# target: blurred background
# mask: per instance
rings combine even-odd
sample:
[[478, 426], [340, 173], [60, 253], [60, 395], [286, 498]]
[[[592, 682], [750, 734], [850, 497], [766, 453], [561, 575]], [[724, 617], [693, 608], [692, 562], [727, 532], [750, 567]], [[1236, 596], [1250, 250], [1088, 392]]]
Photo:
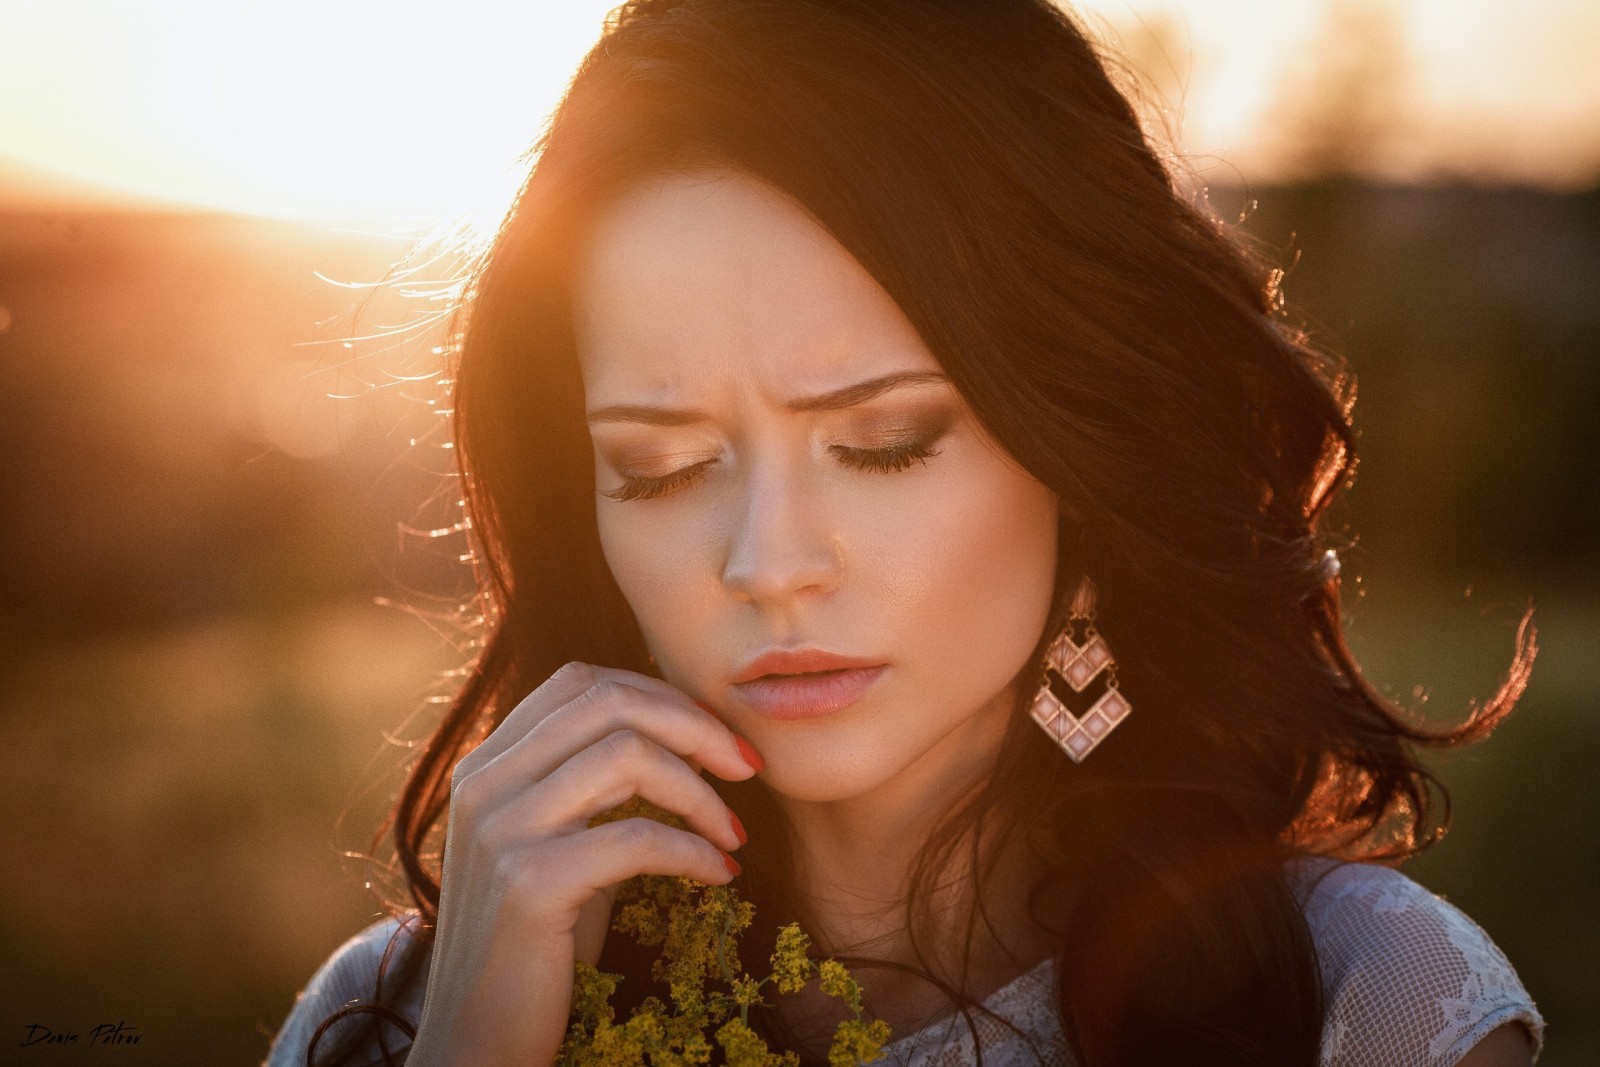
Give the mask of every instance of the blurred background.
[[[0, 0], [0, 382], [11, 399], [0, 422], [0, 804], [13, 812], [0, 832], [0, 1048], [15, 1048], [41, 1027], [80, 1033], [78, 1047], [39, 1046], [0, 1057], [21, 1062], [255, 1063], [314, 967], [377, 912], [362, 853], [461, 653], [448, 609], [463, 585], [428, 315], [449, 263], [393, 268], [414, 241], [450, 221], [479, 227], [503, 205], [508, 174], [601, 25], [604, 1], [420, 3]], [[1286, 268], [1288, 298], [1321, 341], [1347, 354], [1360, 380], [1361, 473], [1333, 519], [1354, 540], [1343, 569], [1351, 637], [1372, 678], [1412, 707], [1448, 719], [1495, 690], [1525, 607], [1535, 604], [1541, 654], [1521, 709], [1490, 743], [1437, 761], [1457, 801], [1453, 832], [1407, 872], [1464, 907], [1506, 949], [1550, 1023], [1547, 1067], [1600, 1061], [1600, 788], [1600, 538], [1600, 73], [1600, 6], [1585, 0], [1107, 0], [1078, 7], [1128, 63], [1196, 186]], [[143, 1035], [113, 1054], [84, 1046], [98, 1023]]]

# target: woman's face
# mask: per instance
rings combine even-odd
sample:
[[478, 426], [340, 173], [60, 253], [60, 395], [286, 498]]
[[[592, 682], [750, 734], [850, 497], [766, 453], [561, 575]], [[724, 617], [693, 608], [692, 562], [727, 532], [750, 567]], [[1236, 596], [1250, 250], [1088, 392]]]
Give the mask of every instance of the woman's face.
[[594, 450], [599, 528], [605, 556], [665, 678], [714, 710], [764, 754], [768, 785], [795, 800], [828, 801], [858, 797], [904, 776], [935, 786], [977, 771], [995, 750], [1012, 706], [1014, 682], [1040, 637], [1050, 607], [1056, 554], [1057, 504], [1053, 493], [1019, 467], [986, 435], [898, 305], [833, 237], [773, 188], [741, 173], [709, 172], [655, 178], [633, 188], [601, 214], [575, 282], [575, 324]]

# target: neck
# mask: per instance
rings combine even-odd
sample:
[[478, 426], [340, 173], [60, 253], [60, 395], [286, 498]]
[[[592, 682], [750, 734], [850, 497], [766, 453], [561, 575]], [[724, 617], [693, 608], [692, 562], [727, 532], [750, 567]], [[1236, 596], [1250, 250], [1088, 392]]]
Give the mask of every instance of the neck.
[[[927, 970], [979, 1003], [1040, 960], [1050, 940], [1028, 920], [1027, 893], [1039, 873], [1018, 841], [985, 862], [987, 877], [982, 887], [985, 916], [974, 921], [976, 904], [970, 837], [952, 844], [934, 886], [916, 901], [919, 939], [912, 945], [906, 899], [911, 875], [939, 824], [992, 779], [1009, 719], [1011, 700], [1007, 693], [995, 714], [975, 716], [968, 729], [951, 736], [878, 787], [848, 799], [808, 803], [773, 794], [789, 824], [793, 849], [793, 887], [805, 926], [824, 955], [865, 957], [908, 967], [851, 967], [862, 985], [868, 1012], [889, 1023], [896, 1036], [908, 1035], [948, 1013], [954, 1006], [938, 986], [919, 976]], [[804, 993], [786, 999], [781, 1011], [793, 1041], [821, 1056], [845, 1010], [810, 986]]]
[[[948, 736], [887, 781], [862, 794], [845, 799], [817, 802], [775, 797], [791, 828], [797, 893], [820, 940], [829, 952], [867, 954], [900, 962], [912, 962], [905, 897], [917, 862], [941, 822], [982, 788], [993, 774], [1013, 702], [1009, 691], [992, 702], [992, 711], [972, 717], [965, 728]], [[939, 944], [954, 949], [965, 941], [964, 921], [974, 908], [971, 849], [964, 841], [953, 848], [929, 904], [936, 923]], [[997, 918], [1015, 913], [1007, 901], [990, 900], [1001, 905]]]

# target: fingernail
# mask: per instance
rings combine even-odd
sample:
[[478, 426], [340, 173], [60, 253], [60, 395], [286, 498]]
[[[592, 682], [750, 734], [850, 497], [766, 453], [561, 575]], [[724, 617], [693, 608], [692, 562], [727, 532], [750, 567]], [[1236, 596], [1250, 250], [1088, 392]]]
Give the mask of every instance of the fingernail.
[[741, 846], [748, 842], [748, 836], [737, 814], [728, 808], [728, 814], [731, 825], [737, 839]]
[[731, 876], [737, 877], [741, 871], [741, 867], [734, 858], [727, 853], [719, 850], [725, 865]]
[[765, 762], [747, 739], [735, 734], [736, 745], [741, 755], [752, 768], [758, 772], [764, 768]]

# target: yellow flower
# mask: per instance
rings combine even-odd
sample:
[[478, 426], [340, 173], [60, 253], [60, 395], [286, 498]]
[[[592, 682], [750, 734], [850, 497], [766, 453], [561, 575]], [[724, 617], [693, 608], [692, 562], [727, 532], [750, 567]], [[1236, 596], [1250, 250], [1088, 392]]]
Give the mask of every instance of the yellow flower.
[[575, 966], [573, 994], [573, 1012], [581, 1017], [608, 1020], [615, 1017], [609, 1000], [623, 976], [601, 971], [579, 960]]
[[[749, 1023], [749, 1010], [770, 1007], [759, 991], [770, 982], [779, 994], [800, 993], [813, 973], [819, 974], [823, 993], [843, 1000], [854, 1016], [837, 1027], [829, 1054], [830, 1067], [851, 1067], [877, 1058], [890, 1033], [885, 1022], [862, 1020], [861, 988], [844, 966], [831, 958], [816, 966], [809, 957], [810, 939], [795, 923], [780, 928], [771, 958], [772, 973], [758, 980], [744, 972], [738, 952], [738, 936], [753, 923], [754, 907], [728, 886], [707, 886], [682, 878], [647, 875], [628, 880], [619, 890], [613, 929], [647, 947], [660, 946], [660, 955], [651, 968], [652, 979], [668, 987], [670, 1006], [654, 995], [646, 998], [620, 1026], [610, 1000], [622, 978], [576, 961], [569, 1032], [558, 1055], [562, 1067], [694, 1067], [712, 1062], [711, 1031], [728, 1067], [799, 1067], [799, 1057], [792, 1051], [773, 1052]], [[682, 827], [683, 821], [637, 797], [591, 820], [591, 825], [633, 817], [646, 817]]]
[[879, 1058], [882, 1048], [888, 1041], [890, 1034], [889, 1026], [881, 1020], [867, 1021], [859, 1019], [840, 1021], [835, 1031], [828, 1058], [830, 1067], [856, 1067], [861, 1064], [869, 1064]]
[[843, 965], [832, 959], [822, 961], [819, 967], [820, 990], [826, 995], [844, 1001], [858, 1016], [862, 1010], [860, 986]]
[[779, 993], [790, 994], [799, 992], [815, 969], [814, 965], [807, 955], [811, 939], [794, 922], [780, 929], [771, 959], [774, 980]]
[[764, 1040], [739, 1019], [733, 1018], [726, 1023], [716, 1032], [716, 1041], [724, 1050], [727, 1067], [767, 1067], [776, 1057], [772, 1056]]

